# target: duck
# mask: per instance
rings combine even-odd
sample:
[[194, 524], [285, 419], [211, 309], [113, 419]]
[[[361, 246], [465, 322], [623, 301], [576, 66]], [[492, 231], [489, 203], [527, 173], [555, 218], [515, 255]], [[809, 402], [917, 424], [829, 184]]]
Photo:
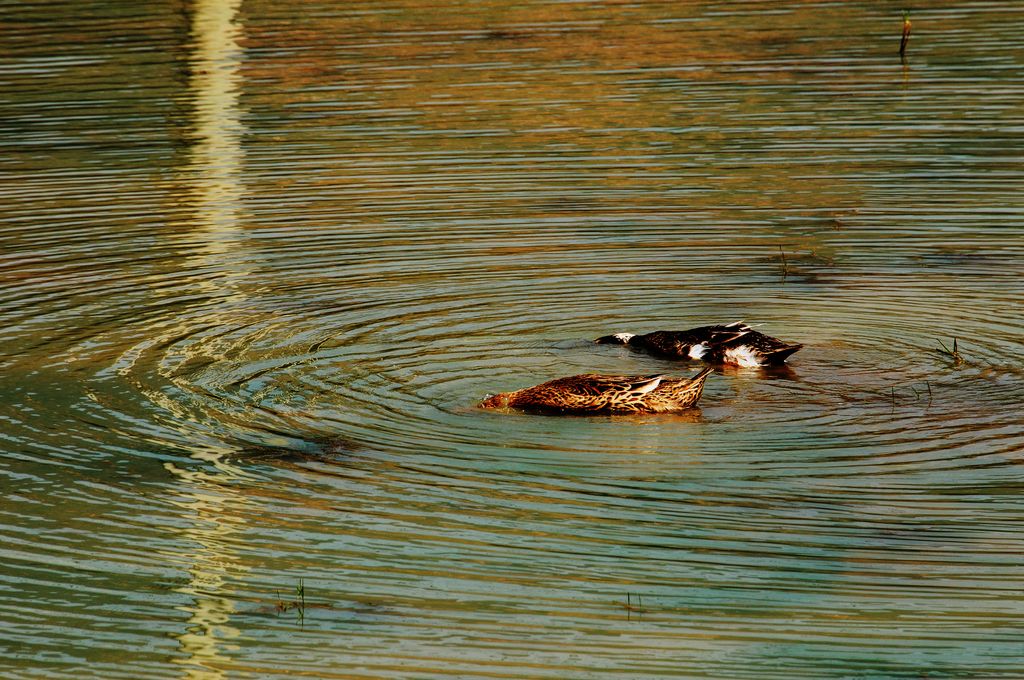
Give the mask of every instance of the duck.
[[663, 358], [702, 360], [710, 364], [730, 364], [744, 367], [777, 366], [783, 364], [789, 356], [802, 348], [802, 344], [785, 342], [757, 331], [740, 320], [729, 324], [709, 325], [681, 331], [656, 331], [646, 334], [618, 333], [597, 338], [595, 342], [601, 344], [623, 344]]
[[532, 387], [490, 396], [478, 404], [482, 409], [511, 408], [525, 411], [567, 415], [668, 413], [686, 410], [696, 405], [702, 394], [705, 382], [714, 367], [708, 367], [691, 378], [663, 375], [630, 376], [585, 374], [555, 379]]

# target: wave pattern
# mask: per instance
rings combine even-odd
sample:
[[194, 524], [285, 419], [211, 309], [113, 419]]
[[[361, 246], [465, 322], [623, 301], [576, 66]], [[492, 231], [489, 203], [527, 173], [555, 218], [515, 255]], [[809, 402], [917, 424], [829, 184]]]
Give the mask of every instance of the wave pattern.
[[[0, 182], [6, 199], [0, 207], [0, 475], [7, 490], [0, 512], [1, 675], [136, 677], [657, 677], [810, 678], [1020, 677], [1022, 527], [1024, 356], [1021, 142], [1021, 11], [1001, 3], [973, 2], [916, 12], [907, 63], [895, 56], [901, 19], [877, 2], [827, 3], [360, 3], [197, 1], [182, 10], [104, 1], [68, 10], [36, 2], [0, 9], [8, 51], [0, 67]], [[579, 372], [692, 374], [697, 368], [590, 342], [595, 336], [743, 320], [805, 346], [783, 371], [720, 370], [709, 379], [700, 410], [677, 416], [553, 418], [478, 411], [483, 396]]]

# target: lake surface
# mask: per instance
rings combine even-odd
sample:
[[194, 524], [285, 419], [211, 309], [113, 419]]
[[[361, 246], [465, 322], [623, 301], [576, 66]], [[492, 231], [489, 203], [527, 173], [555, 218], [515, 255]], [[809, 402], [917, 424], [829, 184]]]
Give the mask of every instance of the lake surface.
[[[0, 7], [0, 669], [3, 678], [1024, 678], [1024, 8], [1017, 3], [963, 2], [912, 8], [913, 31], [905, 65], [896, 55], [903, 17], [890, 2], [361, 2], [218, 0], [117, 2], [7, 3]], [[483, 396], [581, 372], [694, 374], [697, 369], [590, 342], [596, 336], [742, 320], [804, 347], [784, 370], [723, 369], [710, 377], [700, 409], [678, 416], [555, 418], [476, 410]], [[935, 351], [957, 339], [958, 359]]]

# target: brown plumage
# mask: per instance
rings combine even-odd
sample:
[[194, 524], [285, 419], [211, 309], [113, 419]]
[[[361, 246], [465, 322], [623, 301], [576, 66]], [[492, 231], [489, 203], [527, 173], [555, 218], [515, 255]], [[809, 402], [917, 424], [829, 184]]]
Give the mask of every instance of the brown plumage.
[[710, 366], [691, 378], [680, 378], [661, 375], [635, 376], [612, 376], [593, 374], [585, 374], [556, 379], [530, 388], [495, 395], [484, 400], [479, 406], [485, 408], [512, 408], [529, 411], [563, 414], [601, 414], [660, 413], [680, 411], [695, 406], [702, 393], [706, 378], [713, 370]]

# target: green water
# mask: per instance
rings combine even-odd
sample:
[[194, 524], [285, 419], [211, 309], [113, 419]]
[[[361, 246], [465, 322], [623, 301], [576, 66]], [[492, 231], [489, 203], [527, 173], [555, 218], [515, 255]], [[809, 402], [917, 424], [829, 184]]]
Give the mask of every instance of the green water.
[[[0, 676], [7, 678], [1024, 678], [1024, 319], [1024, 10], [1011, 3], [965, 2], [910, 8], [913, 31], [905, 64], [896, 56], [903, 15], [891, 3], [495, 2], [121, 2], [5, 4], [0, 9]], [[742, 320], [804, 347], [783, 372], [725, 368], [710, 377], [699, 410], [676, 416], [559, 419], [476, 410], [483, 396], [581, 372], [693, 374], [697, 369], [590, 342], [595, 336]], [[961, 361], [933, 351], [957, 338]]]

